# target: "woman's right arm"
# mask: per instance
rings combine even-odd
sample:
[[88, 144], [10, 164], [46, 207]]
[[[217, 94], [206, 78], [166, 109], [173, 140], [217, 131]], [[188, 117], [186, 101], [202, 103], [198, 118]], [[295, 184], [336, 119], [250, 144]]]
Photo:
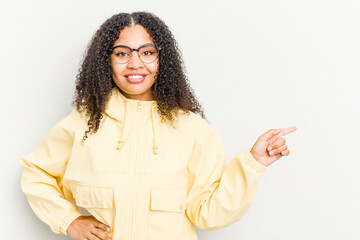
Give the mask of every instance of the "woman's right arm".
[[63, 185], [63, 178], [73, 147], [75, 136], [75, 129], [87, 126], [86, 121], [81, 118], [79, 113], [74, 109], [69, 115], [55, 125], [42, 140], [35, 150], [21, 159], [20, 163], [23, 170], [21, 182], [21, 190], [25, 193], [31, 207], [39, 219], [50, 226], [51, 230], [56, 233], [70, 236], [73, 240], [84, 239], [95, 239], [108, 240], [112, 239], [105, 233], [111, 231], [110, 227], [99, 221], [94, 216], [82, 216], [77, 207], [65, 199], [62, 189]]
[[67, 235], [66, 231], [69, 225], [77, 218], [82, 215], [79, 211], [77, 207], [65, 199], [62, 190], [62, 179], [69, 159], [73, 144], [75, 133], [69, 127], [69, 125], [76, 115], [75, 109], [69, 115], [55, 125], [42, 140], [35, 150], [21, 159], [20, 163], [22, 168], [21, 189], [24, 192], [31, 207], [38, 218], [49, 226], [53, 232]]

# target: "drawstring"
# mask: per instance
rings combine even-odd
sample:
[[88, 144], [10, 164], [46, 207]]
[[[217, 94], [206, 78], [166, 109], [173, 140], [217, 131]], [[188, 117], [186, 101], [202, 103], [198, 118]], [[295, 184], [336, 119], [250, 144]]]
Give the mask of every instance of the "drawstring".
[[116, 149], [119, 150], [120, 150], [121, 147], [119, 147], [123, 145], [122, 143], [124, 142], [123, 138], [123, 134], [125, 125], [126, 116], [127, 104], [127, 100], [123, 100], [125, 104], [123, 105], [125, 105], [124, 116], [123, 124], [121, 132], [120, 140], [118, 141], [118, 145]]
[[[152, 148], [153, 150], [153, 154], [156, 155], [158, 154], [158, 147], [156, 144], [155, 123], [154, 125], [154, 115], [153, 108], [156, 108], [156, 103], [154, 102], [151, 107], [151, 119], [152, 123], [153, 139], [153, 144]], [[123, 145], [124, 141], [123, 136], [124, 138], [124, 131], [126, 118], [127, 106], [127, 100], [125, 99], [123, 99], [125, 107], [124, 114], [123, 125], [121, 131], [120, 139], [116, 148], [118, 150], [120, 150]]]
[[153, 116], [153, 105], [155, 108], [155, 103], [153, 103], [151, 107], [151, 118], [152, 122], [153, 138], [153, 154], [156, 155], [157, 153], [158, 146], [157, 148], [156, 144], [155, 133], [155, 128]]

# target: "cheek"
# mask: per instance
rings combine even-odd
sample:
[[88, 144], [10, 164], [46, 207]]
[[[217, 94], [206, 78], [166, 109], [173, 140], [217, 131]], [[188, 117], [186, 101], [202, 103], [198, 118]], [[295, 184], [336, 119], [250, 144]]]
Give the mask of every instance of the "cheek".
[[123, 72], [125, 68], [122, 65], [118, 64], [111, 64], [112, 75], [118, 76], [122, 75]]
[[155, 63], [149, 67], [149, 72], [150, 70], [153, 75], [154, 75], [157, 73], [158, 69], [158, 63], [157, 62]]
[[110, 58], [110, 62], [111, 70], [114, 71], [116, 64], [114, 64], [114, 62], [112, 58]]

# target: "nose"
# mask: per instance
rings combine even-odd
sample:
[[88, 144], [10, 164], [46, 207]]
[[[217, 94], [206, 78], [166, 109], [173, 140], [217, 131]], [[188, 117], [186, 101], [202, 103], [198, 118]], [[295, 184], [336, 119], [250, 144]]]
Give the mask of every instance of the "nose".
[[132, 68], [136, 69], [142, 67], [143, 65], [143, 63], [139, 56], [139, 53], [135, 51], [133, 51], [132, 55], [129, 61], [127, 66], [129, 67], [127, 68]]

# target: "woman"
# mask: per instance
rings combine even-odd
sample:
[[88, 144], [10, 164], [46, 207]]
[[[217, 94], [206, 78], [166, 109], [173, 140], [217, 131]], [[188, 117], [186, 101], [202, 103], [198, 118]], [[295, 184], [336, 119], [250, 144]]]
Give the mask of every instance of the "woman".
[[[86, 239], [142, 239], [156, 240], [167, 239], [197, 239], [194, 225], [202, 229], [213, 230], [230, 225], [243, 216], [255, 198], [258, 178], [265, 173], [266, 168], [281, 157], [289, 154], [283, 135], [293, 132], [297, 128], [272, 129], [260, 136], [250, 151], [236, 155], [227, 167], [221, 138], [206, 121], [202, 108], [194, 95], [183, 70], [183, 64], [175, 41], [167, 26], [154, 14], [143, 12], [115, 14], [103, 24], [92, 39], [77, 78], [74, 110], [51, 129], [34, 152], [20, 160], [23, 171], [21, 187], [36, 215], [56, 233], [68, 235], [75, 240]], [[82, 216], [74, 204], [86, 208], [93, 216]]]

